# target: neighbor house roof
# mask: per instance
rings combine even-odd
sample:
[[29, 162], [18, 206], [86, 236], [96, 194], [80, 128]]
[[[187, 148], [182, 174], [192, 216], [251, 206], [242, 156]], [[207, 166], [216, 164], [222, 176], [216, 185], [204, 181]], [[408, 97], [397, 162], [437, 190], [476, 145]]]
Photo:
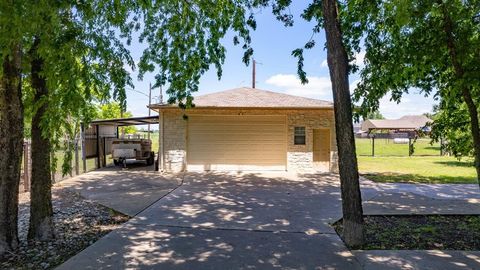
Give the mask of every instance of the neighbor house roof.
[[372, 120], [374, 119], [366, 120], [362, 123], [362, 130], [367, 131], [373, 129], [404, 129], [415, 130], [424, 128], [427, 124], [427, 123], [433, 121], [427, 117], [423, 115], [407, 115], [398, 119]]
[[[213, 93], [194, 97], [193, 102], [196, 108], [333, 108], [333, 103], [328, 101], [321, 100], [291, 95], [270, 91], [253, 88], [241, 87], [243, 88], [239, 88]], [[175, 107], [178, 105], [172, 104], [154, 104], [149, 107], [153, 109], [157, 109], [171, 107]]]
[[413, 123], [419, 127], [425, 127], [427, 124], [428, 123], [433, 121], [425, 115], [407, 115], [400, 118], [398, 119], [401, 120], [406, 120]]

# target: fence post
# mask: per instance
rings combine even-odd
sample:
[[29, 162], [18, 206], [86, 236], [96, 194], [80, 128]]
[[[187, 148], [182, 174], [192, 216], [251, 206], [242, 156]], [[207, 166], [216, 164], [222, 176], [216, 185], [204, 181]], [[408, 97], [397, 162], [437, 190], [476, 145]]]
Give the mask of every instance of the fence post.
[[375, 155], [375, 136], [372, 136], [372, 157], [376, 156]]
[[411, 139], [409, 136], [409, 140], [408, 147], [409, 145], [408, 149], [409, 153], [407, 154], [410, 156], [412, 156], [412, 148]]
[[79, 161], [78, 144], [78, 139], [76, 136], [74, 139], [74, 143], [75, 159], [75, 174], [78, 175], [79, 175]]
[[23, 177], [24, 185], [24, 191], [26, 192], [30, 191], [30, 165], [29, 144], [28, 140], [25, 140], [24, 143], [23, 153], [24, 157], [24, 179]]

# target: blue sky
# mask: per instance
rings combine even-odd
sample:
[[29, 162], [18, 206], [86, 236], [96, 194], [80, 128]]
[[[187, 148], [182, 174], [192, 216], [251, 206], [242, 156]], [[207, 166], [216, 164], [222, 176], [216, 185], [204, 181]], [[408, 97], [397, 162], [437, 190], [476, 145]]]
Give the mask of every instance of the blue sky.
[[[252, 44], [255, 51], [254, 56], [258, 63], [256, 69], [257, 73], [256, 84], [257, 88], [295, 95], [332, 101], [332, 95], [325, 50], [324, 49], [325, 37], [323, 31], [315, 37], [317, 46], [305, 54], [304, 68], [309, 78], [310, 84], [302, 85], [296, 75], [296, 59], [290, 54], [293, 49], [303, 46], [305, 42], [309, 40], [312, 34], [312, 24], [305, 21], [299, 17], [304, 6], [299, 5], [299, 1], [294, 1], [291, 11], [294, 16], [295, 22], [293, 27], [286, 28], [271, 15], [270, 9], [264, 10], [257, 14], [257, 30], [252, 33]], [[216, 69], [212, 69], [202, 77], [199, 87], [200, 91], [195, 95], [199, 95], [245, 86], [251, 87], [251, 65], [247, 67], [241, 60], [243, 55], [241, 47], [233, 45], [232, 36], [228, 35], [224, 40], [224, 44], [227, 50], [227, 55], [221, 80], [216, 77]], [[387, 118], [398, 118], [407, 114], [419, 114], [431, 111], [434, 103], [432, 97], [426, 98], [414, 91], [413, 91], [402, 99], [402, 103], [398, 104], [389, 101], [389, 97], [384, 97], [381, 101], [380, 111]], [[127, 91], [127, 108], [136, 116], [148, 115], [148, 97], [133, 91]], [[137, 74], [133, 71], [132, 76], [134, 80], [135, 90], [148, 94], [148, 84], [153, 81], [154, 74], [147, 74], [142, 81], [137, 80]], [[145, 46], [134, 42], [131, 47], [132, 53], [137, 62]], [[354, 74], [350, 76], [351, 89], [358, 80], [358, 75]], [[357, 63], [362, 64], [364, 53], [359, 53], [356, 58]], [[160, 89], [155, 89], [152, 95], [158, 97]], [[164, 100], [168, 99], [164, 95]]]

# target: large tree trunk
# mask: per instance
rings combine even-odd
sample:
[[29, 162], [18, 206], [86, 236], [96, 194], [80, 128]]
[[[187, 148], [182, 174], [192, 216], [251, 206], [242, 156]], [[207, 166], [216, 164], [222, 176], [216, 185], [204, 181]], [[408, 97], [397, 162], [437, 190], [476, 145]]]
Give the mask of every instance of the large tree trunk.
[[4, 56], [3, 63], [3, 68], [0, 80], [0, 258], [7, 252], [14, 250], [18, 247], [18, 230], [17, 226], [18, 214], [18, 197], [22, 154], [23, 152], [23, 113], [21, 80], [20, 63], [21, 59], [19, 47], [15, 47], [11, 55]]
[[[470, 87], [464, 83], [461, 86], [461, 91], [463, 99], [467, 106], [469, 112], [470, 118], [470, 123], [473, 140], [475, 161], [475, 166], [477, 174], [477, 181], [480, 186], [480, 128], [478, 114], [478, 109], [473, 99], [471, 94]], [[454, 68], [456, 79], [460, 82], [464, 81], [464, 76], [465, 72], [458, 58], [454, 35], [453, 23], [450, 17], [446, 7], [443, 5], [444, 25], [444, 30], [446, 38], [447, 46], [451, 62]], [[442, 2], [439, 4], [443, 4]]]
[[480, 187], [480, 131], [478, 114], [478, 110], [473, 100], [469, 89], [465, 87], [462, 91], [463, 98], [467, 105], [469, 112], [470, 116], [471, 130], [473, 138], [474, 148], [475, 162], [475, 166], [477, 174], [477, 180]]
[[341, 185], [342, 205], [343, 214], [344, 240], [349, 247], [357, 247], [363, 245], [363, 215], [361, 195], [360, 191], [358, 170], [353, 129], [352, 106], [349, 88], [348, 77], [348, 57], [342, 39], [341, 27], [338, 16], [336, 0], [322, 0], [322, 6], [327, 45], [327, 57], [332, 85], [334, 104], [336, 135], [339, 160], [339, 169]]
[[54, 237], [53, 216], [51, 189], [52, 184], [50, 156], [51, 150], [51, 143], [47, 132], [42, 132], [41, 121], [47, 109], [48, 103], [46, 99], [48, 95], [48, 91], [45, 78], [40, 73], [43, 67], [43, 60], [38, 56], [37, 51], [40, 40], [36, 38], [30, 53], [32, 57], [31, 68], [31, 75], [32, 87], [35, 91], [34, 100], [34, 104], [40, 105], [34, 113], [32, 120], [31, 129], [32, 142], [31, 143], [32, 168], [31, 177], [31, 191], [30, 196], [31, 200], [30, 217], [28, 236], [29, 240], [47, 241]]

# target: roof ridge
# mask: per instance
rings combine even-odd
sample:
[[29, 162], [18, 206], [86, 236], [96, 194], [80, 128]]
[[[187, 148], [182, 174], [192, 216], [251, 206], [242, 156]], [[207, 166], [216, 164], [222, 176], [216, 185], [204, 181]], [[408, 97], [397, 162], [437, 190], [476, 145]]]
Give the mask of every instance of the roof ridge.
[[295, 98], [300, 98], [308, 100], [315, 101], [327, 102], [331, 104], [333, 104], [333, 102], [326, 100], [313, 98], [300, 96], [284, 93], [268, 90], [258, 88], [254, 88], [243, 86], [238, 88], [233, 88], [216, 92], [209, 93], [201, 95], [193, 98], [196, 99], [194, 98], [204, 97], [208, 95], [218, 94], [238, 90], [240, 89], [249, 90], [261, 91], [274, 94], [277, 95], [282, 95]]

